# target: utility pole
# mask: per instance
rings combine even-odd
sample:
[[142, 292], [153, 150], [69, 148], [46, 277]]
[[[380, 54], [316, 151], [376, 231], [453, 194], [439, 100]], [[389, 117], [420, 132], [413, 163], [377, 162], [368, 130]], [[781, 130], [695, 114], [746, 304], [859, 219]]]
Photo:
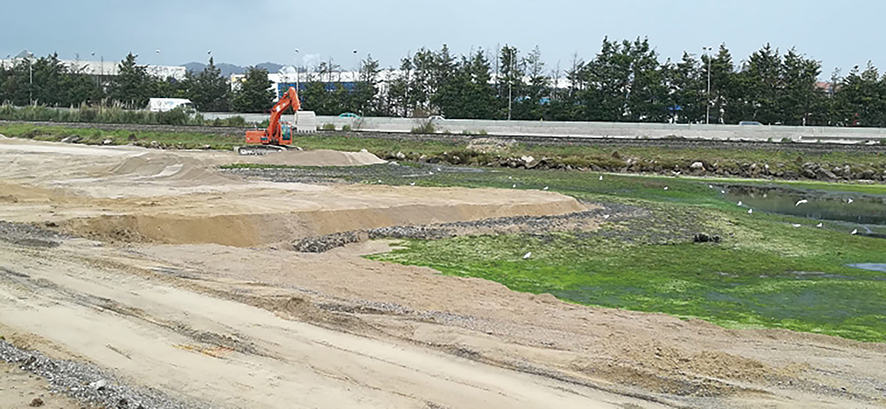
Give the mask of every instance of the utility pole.
[[510, 121], [512, 117], [512, 100], [513, 102], [512, 93], [513, 71], [514, 62], [513, 60], [514, 58], [513, 53], [510, 47], [506, 43], [506, 47], [508, 54], [508, 103], [508, 116], [507, 120]]
[[706, 46], [702, 47], [708, 60], [707, 79], [707, 90], [706, 97], [707, 95], [706, 110], [706, 124], [709, 124], [710, 116], [711, 98], [710, 100], [711, 86], [711, 58], [708, 53], [712, 51], [712, 47]]

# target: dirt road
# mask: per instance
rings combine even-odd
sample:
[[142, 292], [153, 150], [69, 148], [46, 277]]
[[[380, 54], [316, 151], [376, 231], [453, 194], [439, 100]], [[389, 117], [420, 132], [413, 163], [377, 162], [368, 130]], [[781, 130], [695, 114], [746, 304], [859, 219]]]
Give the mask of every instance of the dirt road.
[[[388, 250], [386, 242], [366, 242], [320, 254], [295, 253], [264, 244], [292, 235], [350, 229], [353, 225], [463, 220], [524, 213], [562, 214], [582, 207], [567, 197], [543, 192], [336, 186], [262, 186], [259, 190], [211, 170], [225, 159], [197, 152], [144, 157], [145, 150], [88, 148], [7, 142], [16, 148], [0, 148], [0, 219], [38, 224], [0, 223], [0, 334], [19, 348], [37, 350], [55, 358], [94, 364], [114, 377], [109, 391], [119, 384], [146, 387], [169, 395], [178, 407], [246, 407], [527, 408], [785, 407], [860, 408], [886, 405], [886, 356], [886, 346], [785, 331], [731, 331], [696, 320], [572, 305], [549, 296], [518, 293], [492, 282], [443, 276], [430, 269], [373, 262], [359, 255]], [[272, 214], [277, 220], [297, 220], [274, 235], [237, 243], [219, 243], [218, 235], [242, 236], [257, 223], [252, 213]], [[173, 226], [206, 216], [215, 220], [190, 227], [202, 232], [183, 238]], [[163, 224], [145, 222], [147, 216], [177, 221]], [[10, 394], [0, 389], [0, 402], [14, 402]], [[220, 228], [218, 216], [238, 217]], [[271, 198], [292, 206], [269, 204]], [[65, 232], [92, 238], [67, 237]]]

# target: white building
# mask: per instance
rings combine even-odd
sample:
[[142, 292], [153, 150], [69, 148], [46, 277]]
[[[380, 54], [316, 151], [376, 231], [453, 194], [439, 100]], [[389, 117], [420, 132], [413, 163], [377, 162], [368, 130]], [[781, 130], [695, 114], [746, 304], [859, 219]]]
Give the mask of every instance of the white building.
[[[97, 77], [110, 77], [118, 75], [119, 61], [104, 61], [60, 60], [60, 63], [64, 65], [74, 72], [77, 72]], [[183, 80], [187, 71], [186, 66], [145, 65], [148, 74], [152, 76], [165, 79], [171, 77], [177, 80]], [[17, 57], [8, 59], [0, 59], [0, 67], [9, 68], [20, 62], [28, 62], [26, 57]], [[37, 57], [31, 56], [31, 62], [36, 61]]]

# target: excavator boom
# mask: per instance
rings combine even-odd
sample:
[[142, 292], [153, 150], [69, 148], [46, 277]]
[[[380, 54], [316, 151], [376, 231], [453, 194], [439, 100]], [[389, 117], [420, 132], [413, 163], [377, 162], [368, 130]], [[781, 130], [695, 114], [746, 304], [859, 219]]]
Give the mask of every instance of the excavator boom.
[[[247, 145], [255, 145], [272, 146], [281, 150], [283, 146], [291, 144], [291, 138], [285, 138], [280, 120], [284, 111], [290, 107], [295, 111], [300, 110], [300, 103], [297, 92], [292, 86], [287, 91], [272, 108], [268, 128], [262, 131], [247, 131], [245, 141]], [[241, 154], [254, 154], [259, 152], [259, 150], [246, 147], [238, 149]]]

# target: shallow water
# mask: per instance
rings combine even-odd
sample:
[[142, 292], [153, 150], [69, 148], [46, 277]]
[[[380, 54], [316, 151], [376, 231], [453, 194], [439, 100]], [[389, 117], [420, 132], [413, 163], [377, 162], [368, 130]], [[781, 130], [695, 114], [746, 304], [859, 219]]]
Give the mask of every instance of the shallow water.
[[[846, 222], [861, 225], [886, 226], [886, 196], [812, 190], [803, 190], [784, 187], [767, 186], [728, 185], [721, 187], [714, 187], [724, 190], [726, 200], [737, 202], [741, 201], [744, 208], [752, 208], [756, 211], [761, 211], [802, 217], [818, 220], [826, 220]], [[796, 205], [799, 200], [805, 200], [809, 202]], [[863, 227], [859, 232], [867, 232]]]
[[847, 266], [851, 267], [870, 271], [881, 272], [886, 273], [886, 264], [870, 263], [860, 263], [858, 264], [851, 264]]

